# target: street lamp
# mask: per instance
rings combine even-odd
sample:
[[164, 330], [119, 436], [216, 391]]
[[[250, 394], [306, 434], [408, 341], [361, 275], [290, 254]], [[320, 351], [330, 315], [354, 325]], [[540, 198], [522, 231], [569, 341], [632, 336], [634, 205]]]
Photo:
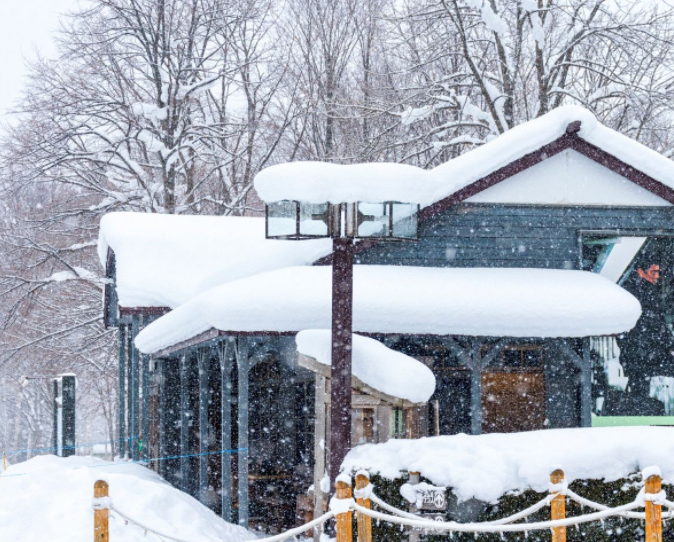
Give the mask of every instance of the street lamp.
[[381, 240], [416, 240], [418, 236], [418, 224], [419, 204], [392, 201], [378, 202], [313, 203], [294, 200], [283, 200], [266, 204], [266, 237], [270, 239], [288, 239], [295, 240], [331, 237], [333, 241], [332, 290], [332, 354], [331, 377], [330, 432], [330, 476], [332, 485], [339, 473], [340, 466], [351, 445], [351, 404], [353, 285], [353, 270], [354, 240], [361, 238]]

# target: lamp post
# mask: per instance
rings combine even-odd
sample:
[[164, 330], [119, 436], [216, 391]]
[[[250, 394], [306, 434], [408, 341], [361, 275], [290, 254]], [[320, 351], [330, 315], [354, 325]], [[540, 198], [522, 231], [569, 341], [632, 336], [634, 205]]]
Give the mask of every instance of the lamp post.
[[331, 237], [333, 244], [332, 267], [332, 348], [329, 459], [331, 484], [334, 484], [345, 456], [351, 447], [351, 385], [352, 363], [353, 299], [353, 264], [355, 243], [356, 239], [397, 240], [417, 240], [419, 204], [410, 203], [388, 202], [374, 203], [306, 203], [292, 199], [266, 204], [266, 238], [299, 240]]

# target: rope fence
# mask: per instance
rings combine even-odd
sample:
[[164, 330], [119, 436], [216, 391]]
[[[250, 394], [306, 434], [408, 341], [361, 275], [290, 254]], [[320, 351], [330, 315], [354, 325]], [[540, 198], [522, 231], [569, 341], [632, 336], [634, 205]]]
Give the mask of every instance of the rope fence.
[[[376, 495], [367, 471], [359, 471], [355, 478], [355, 489], [353, 497], [351, 476], [342, 473], [335, 482], [335, 494], [330, 501], [328, 512], [301, 526], [273, 536], [258, 539], [254, 542], [280, 542], [317, 528], [334, 518], [336, 526], [336, 542], [352, 542], [354, 527], [352, 515], [356, 514], [356, 529], [358, 542], [372, 542], [372, 519], [415, 529], [428, 534], [448, 533], [499, 534], [551, 530], [553, 542], [566, 542], [566, 528], [603, 520], [613, 517], [641, 520], [645, 522], [645, 542], [662, 542], [662, 528], [663, 522], [674, 517], [674, 502], [668, 500], [662, 488], [661, 472], [658, 467], [649, 467], [642, 472], [644, 486], [632, 502], [616, 507], [609, 507], [582, 497], [568, 488], [562, 468], [555, 468], [550, 476], [550, 494], [524, 510], [507, 517], [488, 522], [463, 523], [431, 519], [394, 507]], [[145, 534], [153, 534], [161, 540], [173, 542], [205, 542], [183, 539], [149, 526], [116, 508], [108, 496], [108, 484], [99, 480], [94, 486], [94, 542], [114, 542], [109, 539], [108, 518], [110, 512], [126, 522], [144, 530]], [[565, 503], [567, 498], [594, 511], [576, 516], [566, 518]], [[520, 522], [546, 507], [550, 507], [550, 519], [545, 521]], [[372, 504], [385, 511], [372, 510]]]

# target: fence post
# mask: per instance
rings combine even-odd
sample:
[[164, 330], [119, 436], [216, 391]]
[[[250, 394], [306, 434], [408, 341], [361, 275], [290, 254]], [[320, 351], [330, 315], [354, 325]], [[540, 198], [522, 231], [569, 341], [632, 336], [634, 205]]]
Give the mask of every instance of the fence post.
[[[551, 520], [556, 520], [565, 519], [565, 495], [560, 492], [560, 487], [564, 482], [564, 471], [559, 467], [554, 467], [550, 475], [550, 481], [551, 485], [550, 490], [551, 495], [557, 495], [552, 498], [550, 505], [551, 509]], [[566, 527], [554, 527], [552, 530], [552, 542], [566, 542]]]
[[109, 542], [109, 518], [108, 483], [102, 480], [100, 480], [94, 483], [94, 499], [93, 503], [94, 509], [94, 542]]
[[[336, 542], [352, 542], [352, 527], [353, 515], [350, 509], [347, 513], [336, 514]], [[352, 496], [352, 489], [350, 484], [343, 479], [337, 479], [335, 486], [337, 499], [350, 499]]]
[[[649, 500], [645, 500], [646, 530], [645, 542], [662, 542], [662, 516], [661, 505]], [[658, 495], [661, 491], [661, 480], [660, 469], [657, 467], [649, 467], [643, 470], [642, 475], [645, 481], [645, 495]]]
[[[371, 508], [371, 504], [368, 491], [362, 491], [370, 485], [369, 472], [362, 470], [356, 474], [356, 491], [357, 503], [361, 506], [369, 509]], [[357, 522], [358, 542], [372, 542], [372, 526], [371, 517], [365, 515], [359, 512], [357, 515]]]

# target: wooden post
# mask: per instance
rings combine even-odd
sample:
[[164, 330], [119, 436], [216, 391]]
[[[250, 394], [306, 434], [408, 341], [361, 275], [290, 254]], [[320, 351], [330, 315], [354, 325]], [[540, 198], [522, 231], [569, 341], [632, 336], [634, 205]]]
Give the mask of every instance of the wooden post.
[[[358, 542], [372, 542], [372, 526], [371, 517], [361, 513], [357, 513], [357, 522]], [[359, 471], [356, 475], [356, 491], [362, 490], [370, 485], [369, 473], [366, 471]], [[362, 497], [357, 494], [357, 504], [370, 510], [371, 504], [369, 497]]]
[[94, 485], [94, 542], [109, 542], [109, 512], [107, 500], [109, 487], [106, 481], [98, 480]]
[[[559, 520], [565, 518], [565, 495], [559, 493], [559, 488], [553, 487], [564, 483], [564, 471], [560, 468], [555, 468], [550, 475], [550, 482], [553, 486], [550, 491], [552, 495], [556, 495], [551, 502], [551, 520]], [[554, 527], [552, 530], [552, 542], [566, 542], [566, 527]]]
[[[661, 505], [656, 504], [652, 501], [645, 501], [646, 531], [645, 542], [662, 542], [662, 516]], [[649, 467], [643, 471], [643, 476], [645, 480], [645, 495], [655, 495], [661, 492], [661, 477], [659, 468], [655, 467]]]
[[[348, 510], [348, 512], [336, 515], [336, 542], [352, 542], [352, 512]], [[336, 499], [350, 499], [352, 496], [352, 489], [350, 484], [342, 480], [338, 480], [335, 485], [336, 495]]]

